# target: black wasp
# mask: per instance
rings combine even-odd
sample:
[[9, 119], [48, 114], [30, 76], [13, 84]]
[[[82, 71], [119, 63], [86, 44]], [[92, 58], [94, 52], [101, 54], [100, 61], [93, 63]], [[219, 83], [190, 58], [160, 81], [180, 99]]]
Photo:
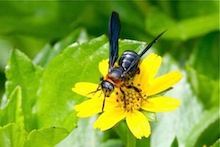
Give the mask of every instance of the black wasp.
[[110, 19], [108, 28], [109, 34], [110, 49], [109, 56], [109, 60], [108, 64], [109, 64], [108, 70], [108, 74], [103, 78], [101, 78], [101, 82], [98, 87], [96, 91], [102, 90], [104, 94], [104, 98], [102, 107], [102, 111], [103, 111], [105, 103], [105, 98], [110, 96], [112, 92], [113, 92], [115, 87], [119, 88], [124, 85], [139, 72], [139, 65], [140, 59], [147, 51], [147, 50], [151, 48], [154, 43], [158, 40], [165, 31], [160, 34], [139, 54], [133, 51], [125, 51], [119, 59], [118, 64], [118, 66], [115, 66], [115, 62], [117, 61], [118, 57], [118, 42], [120, 30], [120, 23], [119, 16], [117, 12], [112, 12]]

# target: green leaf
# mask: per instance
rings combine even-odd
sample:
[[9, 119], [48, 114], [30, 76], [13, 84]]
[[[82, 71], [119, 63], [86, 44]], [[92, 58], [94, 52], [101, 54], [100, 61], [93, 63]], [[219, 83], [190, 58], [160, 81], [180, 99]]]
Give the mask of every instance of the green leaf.
[[219, 139], [210, 147], [219, 147], [220, 145], [220, 139]]
[[123, 147], [123, 145], [120, 139], [108, 139], [106, 142], [101, 145], [101, 147]]
[[125, 146], [127, 143], [127, 138], [128, 128], [125, 121], [121, 121], [121, 123], [120, 121], [114, 129], [118, 135], [121, 140], [122, 140]]
[[151, 146], [150, 143], [150, 138], [142, 138], [141, 140], [137, 139], [136, 142], [136, 146], [139, 147], [150, 147]]
[[179, 1], [175, 4], [173, 4], [177, 6], [176, 7], [174, 10], [178, 11], [177, 17], [182, 19], [184, 18], [195, 17], [204, 16], [208, 14], [218, 13], [219, 9], [219, 5], [218, 1], [213, 0], [207, 1], [200, 1], [193, 0], [195, 1]]
[[[186, 40], [207, 34], [207, 33], [219, 30], [218, 23], [218, 14], [209, 14], [211, 15], [200, 17], [195, 18], [191, 18], [184, 20], [183, 20], [177, 23], [173, 26], [168, 26], [168, 33], [166, 34], [166, 38], [169, 39], [173, 39]], [[194, 25], [196, 24], [203, 24], [201, 25]], [[210, 23], [207, 23], [208, 22]]]
[[179, 145], [178, 146], [178, 141], [176, 137], [173, 141], [173, 144], [172, 142], [171, 147], [178, 147]]
[[[186, 142], [187, 142], [186, 146], [202, 146], [206, 145], [209, 146], [213, 144], [213, 143], [219, 139], [219, 130], [217, 129], [219, 126], [219, 108], [214, 108], [204, 113], [200, 121], [199, 122], [193, 129], [188, 137]], [[210, 134], [208, 138], [207, 135], [207, 134]]]
[[23, 113], [21, 107], [21, 101], [22, 99], [21, 94], [21, 90], [20, 86], [17, 86], [14, 90], [9, 98], [8, 102], [7, 103], [1, 111], [0, 109], [0, 126], [3, 126], [9, 123], [14, 122], [20, 126], [20, 127], [24, 127], [24, 118]]
[[42, 72], [42, 69], [37, 66], [34, 66], [28, 57], [18, 50], [14, 49], [11, 53], [6, 69], [6, 76], [7, 80], [6, 85], [6, 96], [9, 97], [14, 89], [19, 85], [21, 87], [22, 101], [22, 111], [23, 109], [25, 128], [28, 130], [32, 130], [32, 129], [37, 127], [36, 124], [37, 123], [33, 114], [33, 109], [34, 105], [36, 102], [38, 89], [40, 84], [40, 80]]
[[[102, 36], [82, 44], [74, 44], [70, 46], [61, 53], [51, 60], [44, 72], [42, 79], [41, 91], [39, 93], [39, 97], [37, 107], [38, 118], [40, 126], [38, 127], [45, 127], [52, 126], [63, 127], [70, 131], [75, 127], [74, 123], [70, 123], [64, 126], [64, 122], [67, 118], [70, 113], [73, 113], [73, 108], [74, 104], [84, 101], [83, 97], [78, 95], [71, 91], [71, 89], [77, 82], [81, 82], [83, 81], [99, 83], [99, 79], [101, 75], [98, 69], [98, 63], [104, 59], [108, 58], [108, 52], [109, 48], [107, 36]], [[144, 43], [134, 41], [126, 40], [121, 40], [120, 43], [120, 52], [127, 49], [139, 50], [142, 46], [142, 50]], [[87, 132], [79, 132], [82, 133], [89, 133]], [[71, 134], [75, 132], [75, 129]], [[79, 129], [79, 127], [76, 128]]]
[[46, 44], [43, 49], [39, 52], [33, 61], [36, 64], [40, 65], [44, 67], [46, 67], [48, 63], [49, 63], [51, 59], [61, 52], [71, 44], [75, 42], [79, 42], [81, 43], [86, 41], [87, 40], [87, 35], [85, 31], [85, 30], [80, 28], [75, 30], [66, 37], [61, 40], [62, 41], [56, 42], [53, 46], [50, 44]]
[[[168, 30], [164, 36], [163, 37], [163, 38], [175, 40], [186, 40], [200, 36], [207, 34], [207, 33], [219, 30], [218, 23], [218, 13], [210, 14], [206, 14], [205, 16], [201, 16], [189, 18], [178, 21], [176, 21], [168, 16], [164, 14], [158, 9], [154, 9], [154, 10], [150, 12], [147, 16], [146, 23], [146, 28], [151, 34], [155, 36], [159, 33], [166, 29]], [[159, 22], [164, 22], [162, 23], [157, 23]], [[199, 25], [194, 25], [196, 24], [201, 24]]]
[[7, 40], [0, 38], [0, 49], [1, 47], [0, 54], [0, 72], [3, 72], [6, 64], [9, 53], [11, 48], [13, 48], [12, 44]]
[[218, 41], [218, 33], [211, 33], [202, 38], [194, 49], [189, 61], [188, 62], [186, 68], [187, 66], [187, 72], [190, 76], [189, 75], [189, 80], [195, 93], [196, 93], [203, 104], [205, 108], [210, 108], [213, 106], [218, 106], [218, 98], [219, 84], [218, 86], [219, 80], [219, 74], [217, 70], [216, 69], [218, 66], [218, 56], [215, 56], [219, 53], [218, 48], [219, 46]]
[[65, 146], [72, 147], [70, 146], [83, 147], [92, 146], [96, 147], [101, 146], [103, 138], [103, 133], [98, 130], [93, 128], [93, 124], [95, 120], [98, 117], [89, 117], [91, 118], [87, 118], [79, 119], [77, 128], [69, 134], [69, 136], [63, 140], [63, 141], [56, 145], [56, 147], [61, 147]]
[[[127, 134], [132, 132], [127, 132], [130, 131], [125, 121], [121, 121], [116, 125], [117, 126], [113, 128], [114, 130], [117, 134], [123, 143], [124, 147], [128, 142], [128, 138]], [[150, 145], [150, 139], [148, 138], [136, 139], [135, 137], [136, 141], [136, 146], [139, 147], [139, 146], [142, 147], [149, 147]]]
[[[101, 48], [106, 41], [103, 37], [92, 41], [90, 43], [86, 43], [81, 45], [75, 44], [71, 46], [64, 50], [64, 52], [53, 58], [46, 68], [42, 78], [41, 89], [39, 93], [39, 97], [36, 109], [38, 114], [38, 118], [40, 127], [46, 127], [53, 126], [62, 127], [64, 122], [67, 118], [73, 111], [73, 106], [75, 102], [74, 98], [74, 94], [71, 90], [75, 83], [83, 77], [86, 79], [86, 74], [88, 79], [93, 79], [94, 75], [97, 75], [98, 70], [93, 73], [89, 74], [81, 70], [87, 70], [92, 69], [91, 63], [88, 59], [92, 59], [91, 55], [101, 46]], [[84, 75], [80, 74], [84, 72]], [[68, 128], [70, 126], [65, 126]], [[71, 127], [74, 128], [74, 125]], [[94, 68], [94, 61], [93, 66]]]
[[157, 120], [156, 113], [144, 111], [141, 112], [147, 117], [149, 121], [153, 122], [157, 122]]
[[21, 147], [23, 146], [25, 141], [26, 135], [27, 134], [24, 129], [20, 127], [16, 124], [15, 123], [11, 123], [3, 127], [0, 127], [0, 146], [3, 147], [17, 147], [15, 146]]
[[[55, 57], [48, 65], [42, 77], [41, 90], [39, 93], [39, 97], [37, 105], [36, 110], [38, 114], [38, 119], [40, 127], [58, 126], [62, 127], [65, 120], [69, 114], [73, 112], [73, 106], [80, 96], [76, 94], [70, 89], [78, 82], [85, 81], [90, 82], [94, 82], [99, 83], [99, 78], [101, 75], [98, 69], [98, 63], [102, 60], [108, 58], [108, 40], [105, 36], [101, 36], [101, 37], [94, 39], [87, 43], [79, 44], [74, 44], [70, 46], [66, 49], [60, 54]], [[120, 43], [121, 51], [127, 49], [132, 48], [138, 50], [143, 43], [138, 42], [125, 40]], [[82, 97], [80, 101], [84, 100]], [[69, 127], [68, 125], [64, 128]], [[71, 126], [74, 127], [74, 125]]]
[[199, 73], [205, 75], [211, 79], [215, 80], [219, 79], [219, 77], [218, 73], [215, 68], [212, 67], [218, 67], [218, 56], [216, 56], [219, 52], [218, 48], [219, 46], [219, 42], [218, 38], [219, 36], [219, 32], [215, 32], [206, 35], [200, 39], [193, 50], [192, 56], [191, 57], [189, 61], [191, 66]]
[[68, 131], [62, 128], [50, 127], [52, 128], [47, 128], [36, 130], [32, 130], [34, 131], [30, 132], [25, 142], [24, 147], [38, 147], [44, 145], [42, 146], [48, 147], [52, 147], [66, 137], [69, 133]]

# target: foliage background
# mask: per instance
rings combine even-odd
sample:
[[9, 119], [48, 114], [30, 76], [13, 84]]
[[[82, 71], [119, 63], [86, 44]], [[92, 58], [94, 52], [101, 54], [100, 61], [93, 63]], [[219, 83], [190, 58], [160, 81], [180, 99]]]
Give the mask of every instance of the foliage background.
[[137, 140], [137, 146], [186, 146], [219, 145], [219, 17], [219, 1], [151, 1], [122, 1], [116, 2], [80, 1], [0, 1], [0, 91], [1, 95], [0, 126], [0, 146], [37, 146], [41, 145], [48, 146], [121, 146], [126, 145], [126, 131], [122, 122], [112, 130], [102, 133], [92, 128], [95, 117], [87, 119], [77, 119], [73, 110], [74, 104], [81, 102], [83, 98], [73, 93], [71, 89], [76, 82], [83, 81], [98, 82], [100, 76], [97, 65], [100, 60], [108, 57], [108, 40], [106, 36], [108, 20], [112, 10], [117, 11], [120, 15], [122, 25], [121, 38], [143, 41], [137, 42], [126, 40], [120, 40], [120, 51], [127, 49], [139, 51], [143, 48], [144, 42], [149, 42], [158, 34], [167, 29], [167, 31], [151, 51], [156, 52], [165, 59], [160, 74], [179, 68], [184, 75], [184, 79], [171, 91], [167, 94], [182, 100], [181, 108], [173, 113], [158, 114], [158, 122], [151, 124], [153, 130], [150, 139]]

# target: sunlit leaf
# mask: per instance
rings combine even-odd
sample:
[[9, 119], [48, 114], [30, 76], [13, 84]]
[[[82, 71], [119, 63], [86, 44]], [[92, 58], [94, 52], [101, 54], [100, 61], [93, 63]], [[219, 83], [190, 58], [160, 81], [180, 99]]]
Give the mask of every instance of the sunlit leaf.
[[33, 61], [34, 63], [39, 65], [39, 64], [44, 67], [48, 64], [51, 59], [61, 52], [71, 44], [75, 42], [79, 42], [81, 43], [87, 40], [87, 35], [84, 29], [76, 29], [69, 35], [58, 42], [56, 42], [53, 46], [50, 44], [46, 44], [43, 49], [39, 52]]
[[17, 86], [12, 93], [9, 98], [9, 99], [7, 103], [1, 111], [0, 109], [0, 126], [3, 126], [9, 123], [15, 122], [17, 124], [21, 127], [24, 127], [24, 119], [23, 112], [21, 106], [22, 102], [20, 101], [22, 100], [21, 93], [21, 88], [18, 86]]
[[3, 127], [0, 127], [0, 146], [3, 147], [13, 147], [17, 146], [21, 147], [23, 146], [25, 141], [26, 135], [27, 134], [25, 130], [17, 125], [18, 124], [13, 123], [9, 123], [9, 124]]
[[68, 131], [62, 128], [50, 127], [52, 128], [48, 128], [37, 130], [33, 130], [33, 131], [29, 133], [25, 142], [24, 147], [38, 147], [43, 145], [44, 146], [48, 146], [52, 147], [53, 146], [59, 142], [63, 139], [68, 135]]
[[90, 117], [92, 118], [80, 119], [79, 119], [77, 128], [72, 131], [67, 138], [66, 138], [61, 142], [56, 145], [56, 147], [71, 146], [76, 146], [76, 147], [80, 146], [84, 147], [88, 146], [92, 146], [96, 147], [97, 146], [101, 146], [101, 145], [103, 138], [103, 133], [98, 130], [96, 130], [93, 128], [93, 124], [96, 118], [97, 117]]
[[7, 80], [6, 85], [6, 97], [10, 97], [11, 94], [15, 87], [19, 86], [21, 87], [22, 103], [22, 109], [24, 116], [25, 129], [30, 130], [37, 127], [36, 124], [37, 123], [33, 114], [33, 107], [36, 102], [38, 89], [39, 88], [40, 80], [42, 72], [42, 69], [37, 66], [33, 65], [29, 58], [17, 49], [14, 49], [11, 53], [6, 69], [6, 76]]

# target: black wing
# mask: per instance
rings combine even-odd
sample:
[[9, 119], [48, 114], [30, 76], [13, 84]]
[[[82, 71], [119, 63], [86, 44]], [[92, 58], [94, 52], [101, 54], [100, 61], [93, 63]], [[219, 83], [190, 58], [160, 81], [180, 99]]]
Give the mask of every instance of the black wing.
[[117, 12], [112, 12], [111, 19], [110, 17], [108, 32], [109, 30], [109, 39], [110, 45], [109, 62], [109, 72], [113, 68], [116, 61], [118, 57], [118, 41], [120, 30], [120, 23], [119, 16]]
[[164, 31], [160, 34], [150, 43], [148, 45], [138, 56], [135, 60], [133, 60], [131, 64], [127, 69], [127, 70], [124, 71], [122, 75], [124, 78], [125, 76], [137, 63], [142, 56], [155, 44], [158, 40], [166, 31], [167, 30]]

